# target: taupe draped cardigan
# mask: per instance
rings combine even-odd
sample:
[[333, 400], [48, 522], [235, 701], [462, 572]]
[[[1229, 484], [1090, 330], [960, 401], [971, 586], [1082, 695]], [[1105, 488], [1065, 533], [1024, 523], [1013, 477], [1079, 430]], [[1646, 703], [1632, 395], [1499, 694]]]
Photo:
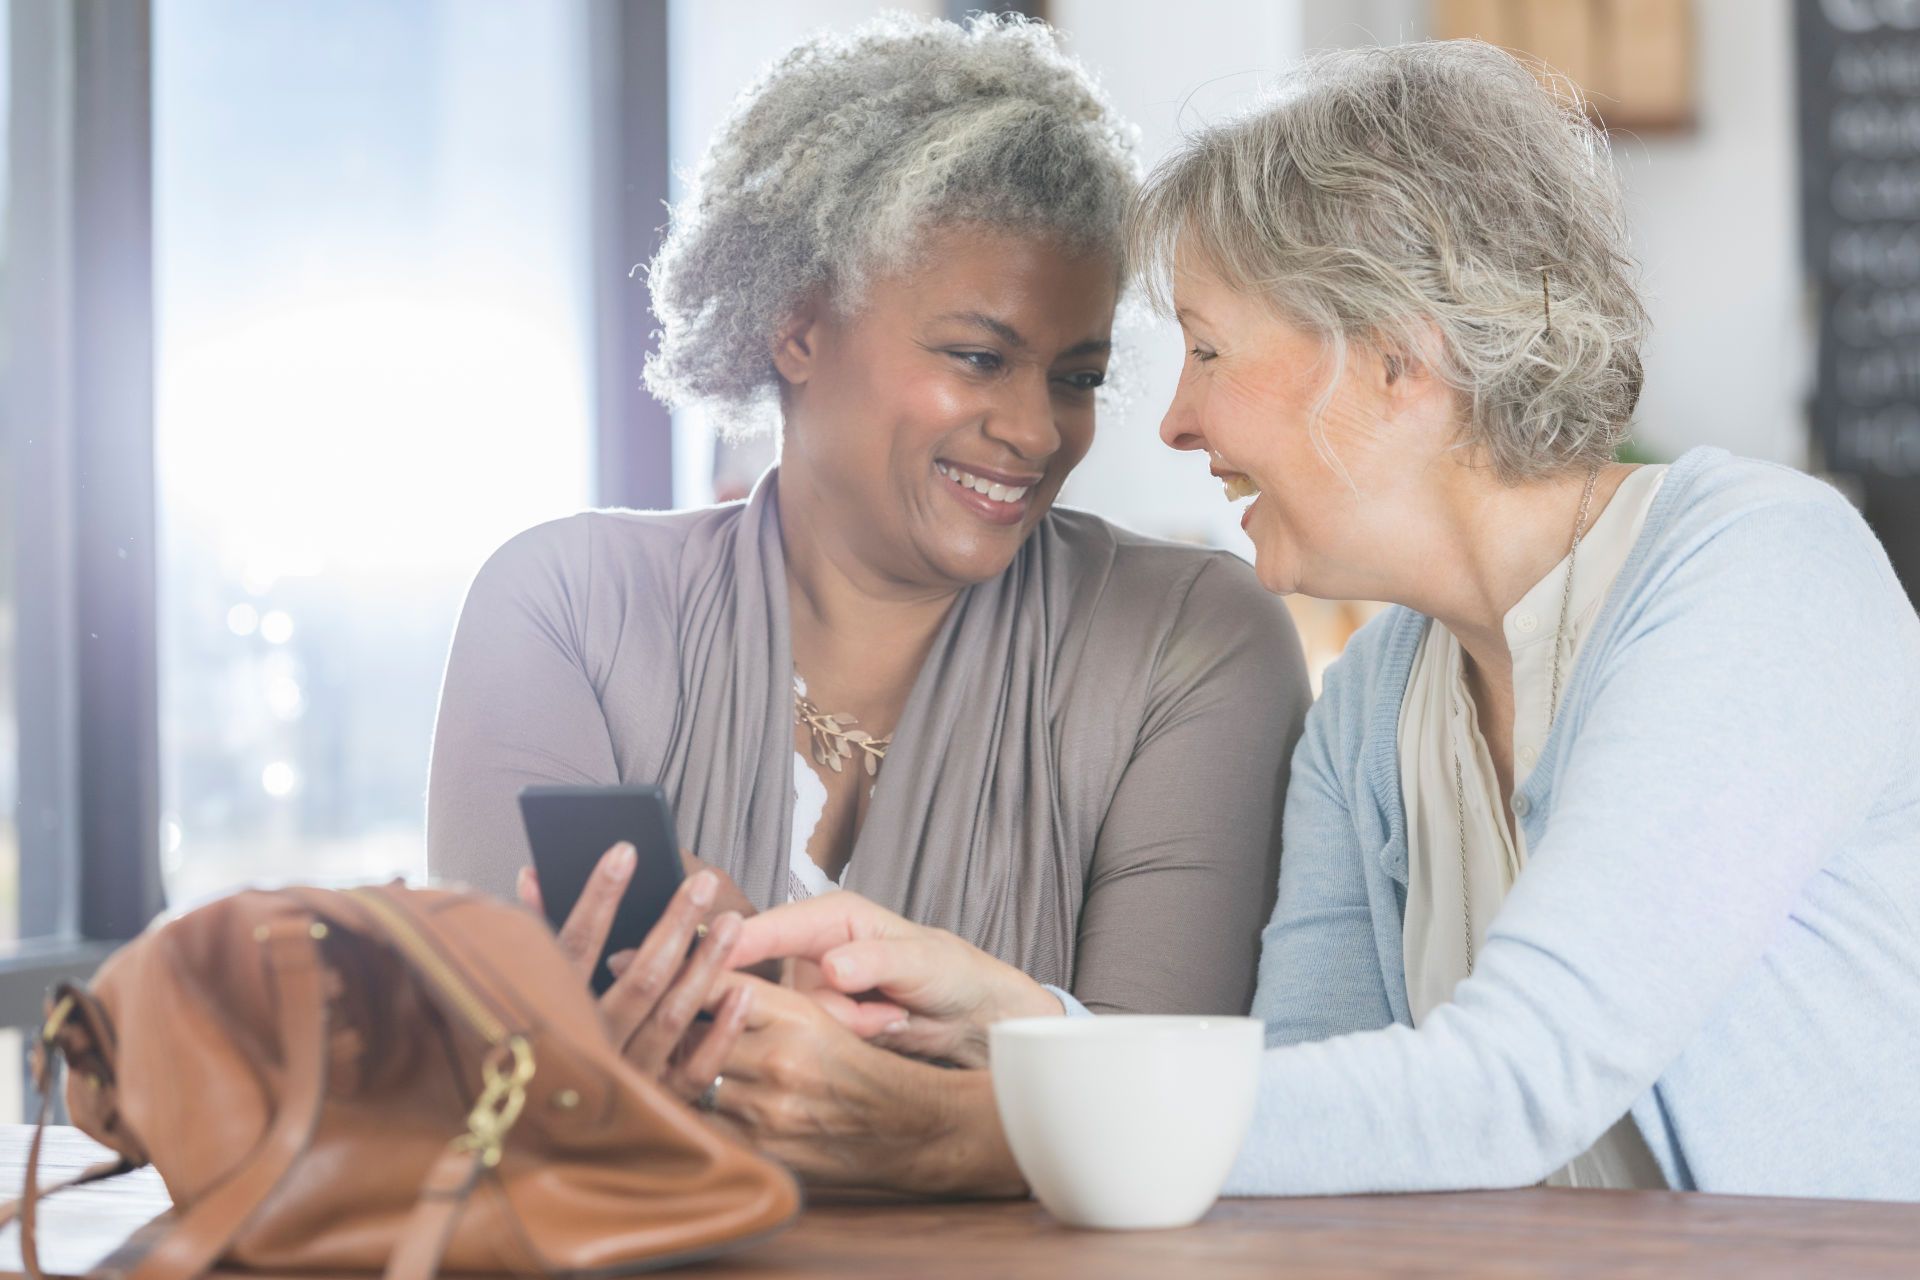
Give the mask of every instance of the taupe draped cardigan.
[[[1250, 1004], [1261, 930], [1274, 899], [1287, 764], [1310, 699], [1298, 640], [1286, 610], [1232, 555], [1140, 538], [1086, 513], [1057, 509], [1042, 520], [1003, 575], [963, 592], [945, 619], [912, 691], [841, 883], [909, 918], [945, 928], [1104, 1012], [1243, 1012]], [[791, 663], [776, 470], [746, 503], [678, 513], [590, 512], [536, 527], [508, 542], [481, 570], [469, 593], [449, 656], [433, 747], [428, 803], [429, 864], [432, 874], [507, 896], [528, 851], [515, 800], [523, 785], [659, 782], [673, 800], [681, 842], [728, 873], [762, 907], [784, 898], [793, 806]]]

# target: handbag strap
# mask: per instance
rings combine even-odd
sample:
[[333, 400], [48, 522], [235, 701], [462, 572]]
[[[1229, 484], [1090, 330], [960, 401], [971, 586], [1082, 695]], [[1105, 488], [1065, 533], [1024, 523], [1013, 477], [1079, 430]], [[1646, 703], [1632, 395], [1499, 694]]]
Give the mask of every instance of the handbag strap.
[[423, 1184], [419, 1198], [399, 1236], [383, 1280], [434, 1280], [460, 1215], [486, 1167], [481, 1152], [454, 1145], [437, 1158]]
[[[268, 1132], [240, 1166], [133, 1258], [119, 1252], [94, 1277], [124, 1276], [126, 1280], [191, 1280], [206, 1273], [255, 1211], [277, 1187], [295, 1159], [309, 1143], [324, 1094], [326, 1005], [323, 977], [313, 926], [303, 920], [265, 927], [261, 937], [276, 982], [280, 1041], [287, 1072], [283, 1098]], [[20, 1208], [22, 1264], [30, 1280], [46, 1280], [37, 1252], [36, 1207], [48, 1193], [131, 1169], [125, 1162], [96, 1166], [60, 1186], [42, 1189], [37, 1186], [37, 1165], [50, 1110], [51, 1089], [44, 1089], [41, 1113], [29, 1156]]]
[[19, 1217], [22, 1267], [31, 1280], [46, 1280], [39, 1261], [37, 1233], [37, 1209], [40, 1201], [59, 1192], [129, 1172], [139, 1166], [120, 1157], [90, 1165], [77, 1175], [42, 1188], [38, 1184], [38, 1169], [45, 1131], [51, 1118], [53, 1103], [53, 1072], [49, 1069], [40, 1085], [41, 1100], [35, 1130], [30, 1145], [21, 1195], [16, 1199], [0, 1206], [0, 1227]]

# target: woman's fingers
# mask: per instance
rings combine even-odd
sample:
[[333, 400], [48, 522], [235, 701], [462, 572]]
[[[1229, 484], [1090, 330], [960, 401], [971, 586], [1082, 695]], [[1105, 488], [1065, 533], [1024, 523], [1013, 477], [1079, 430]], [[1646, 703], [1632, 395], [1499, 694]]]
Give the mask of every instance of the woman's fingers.
[[974, 1029], [966, 1022], [911, 1015], [907, 1009], [885, 1000], [856, 1000], [822, 987], [808, 994], [832, 1018], [860, 1038], [877, 1047], [908, 1056], [961, 1065], [984, 1065], [975, 1043]]
[[680, 849], [684, 877], [691, 878], [703, 870], [711, 872], [719, 879], [719, 886], [713, 906], [714, 913], [733, 911], [747, 918], [757, 913], [757, 908], [725, 871], [704, 862], [687, 849]]
[[914, 1011], [937, 1015], [974, 1004], [979, 993], [966, 956], [942, 945], [942, 940], [930, 933], [920, 937], [879, 939], [851, 942], [832, 949], [820, 958], [822, 978], [834, 989], [849, 995], [875, 990]]
[[751, 1007], [752, 990], [743, 984], [727, 992], [716, 1009], [712, 1022], [690, 1042], [691, 1047], [670, 1069], [666, 1078], [667, 1086], [685, 1100], [692, 1101], [700, 1097], [722, 1073], [746, 1026]]
[[636, 856], [633, 845], [623, 842], [608, 850], [583, 888], [578, 900], [557, 933], [558, 940], [571, 965], [584, 981], [590, 981], [620, 902], [634, 871]]
[[747, 920], [733, 961], [738, 968], [771, 959], [790, 958], [817, 959], [834, 948], [860, 939], [909, 936], [921, 928], [855, 894], [844, 890], [774, 908]]
[[601, 998], [601, 1007], [618, 1044], [624, 1044], [661, 1002], [679, 974], [718, 885], [711, 873], [702, 873], [682, 883], [659, 920], [617, 973], [615, 980]]
[[531, 866], [522, 866], [516, 880], [516, 895], [520, 903], [542, 917], [545, 915], [543, 899], [540, 893], [537, 876]]
[[[709, 992], [718, 977], [725, 971], [727, 955], [738, 935], [741, 922], [739, 916], [729, 913], [720, 916], [649, 1012], [644, 1013], [632, 1025], [615, 1024], [614, 1031], [627, 1059], [652, 1075], [662, 1073], [708, 1000]], [[634, 966], [643, 963], [642, 957], [636, 956]]]
[[877, 1041], [882, 1037], [905, 1030], [909, 1019], [908, 1011], [893, 1003], [881, 1000], [857, 1000], [826, 988], [818, 988], [806, 993], [813, 1001], [838, 1023], [864, 1040]]

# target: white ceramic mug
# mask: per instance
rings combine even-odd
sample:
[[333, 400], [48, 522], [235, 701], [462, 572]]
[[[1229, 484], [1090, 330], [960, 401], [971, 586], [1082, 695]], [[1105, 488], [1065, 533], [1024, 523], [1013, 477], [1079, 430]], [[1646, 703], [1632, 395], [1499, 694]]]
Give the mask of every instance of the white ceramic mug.
[[1111, 1229], [1167, 1228], [1188, 1225], [1203, 1216], [1218, 1196], [1251, 1123], [1264, 1041], [1262, 1024], [1257, 1019], [1224, 1017], [1099, 1016], [1016, 1019], [995, 1024], [989, 1031], [993, 1086], [1005, 1133], [1021, 1171], [1046, 1209], [1070, 1225]]

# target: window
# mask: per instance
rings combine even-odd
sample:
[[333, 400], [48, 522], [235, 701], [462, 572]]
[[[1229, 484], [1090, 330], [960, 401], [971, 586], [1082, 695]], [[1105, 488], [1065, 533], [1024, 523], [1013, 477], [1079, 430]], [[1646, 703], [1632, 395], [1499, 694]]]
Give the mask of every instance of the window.
[[[12, 943], [21, 936], [18, 827], [18, 727], [16, 705], [14, 521], [0, 518], [0, 945]], [[7, 152], [11, 114], [11, 0], [0, 0], [0, 292], [5, 291], [9, 256], [6, 241], [9, 166]], [[0, 1123], [15, 1123], [23, 1118], [23, 1076], [13, 1064], [21, 1061], [21, 1032], [0, 1028]], [[11, 449], [0, 449], [0, 513], [14, 511]], [[0, 346], [0, 372], [8, 369], [8, 352]], [[6, 341], [5, 327], [0, 325], [0, 344]], [[0, 432], [9, 428], [0, 422]]]
[[488, 552], [519, 529], [582, 508], [593, 496], [587, 6], [583, 4], [159, 0], [154, 9], [154, 195], [163, 857], [170, 901], [185, 904], [248, 879], [336, 880], [421, 872], [427, 756], [440, 674], [463, 591]]
[[[12, 519], [0, 519], [0, 945], [20, 937], [18, 829], [18, 730], [15, 703], [15, 650], [14, 531]], [[0, 0], [0, 292], [6, 288], [8, 255], [5, 239], [9, 168], [7, 160], [11, 99], [11, 0]], [[0, 512], [13, 512], [11, 449], [0, 449]], [[0, 346], [0, 372], [8, 367], [8, 352]], [[7, 1113], [6, 1101], [0, 1098], [0, 1116]], [[6, 340], [5, 327], [0, 325], [0, 344]], [[0, 1070], [0, 1080], [12, 1074]], [[0, 432], [11, 429], [0, 422]]]

